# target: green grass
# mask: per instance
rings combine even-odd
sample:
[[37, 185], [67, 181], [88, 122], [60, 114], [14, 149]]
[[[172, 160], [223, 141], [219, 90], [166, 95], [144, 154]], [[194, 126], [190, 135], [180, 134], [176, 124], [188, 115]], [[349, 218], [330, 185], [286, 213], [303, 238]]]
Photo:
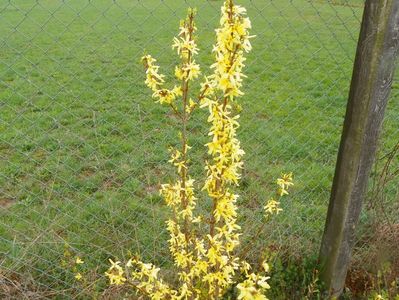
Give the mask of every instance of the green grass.
[[[159, 185], [174, 177], [171, 168], [165, 163], [168, 158], [167, 146], [176, 143], [176, 122], [165, 108], [151, 101], [151, 92], [144, 87], [144, 75], [139, 59], [145, 51], [157, 58], [164, 73], [171, 74], [177, 59], [170, 46], [178, 24], [189, 4], [198, 8], [199, 45], [201, 52], [198, 59], [205, 74], [212, 60], [211, 49], [221, 1], [127, 0], [113, 1], [24, 1], [0, 2], [0, 106], [0, 258], [1, 268], [14, 271], [49, 289], [59, 290], [71, 285], [73, 275], [64, 272], [60, 266], [64, 246], [67, 242], [93, 268], [99, 264], [101, 274], [109, 257], [125, 257], [128, 251], [138, 252], [146, 259], [168, 267], [169, 261], [163, 222], [169, 213], [157, 193]], [[253, 23], [254, 48], [247, 61], [245, 95], [242, 99], [241, 127], [239, 135], [246, 153], [243, 181], [239, 190], [244, 231], [249, 234], [262, 222], [259, 212], [263, 202], [273, 189], [274, 179], [283, 171], [294, 171], [295, 187], [290, 198], [283, 203], [284, 212], [274, 220], [264, 234], [265, 238], [253, 246], [253, 251], [260, 251], [265, 244], [284, 245], [306, 256], [317, 252], [323, 227], [345, 108], [362, 9], [360, 1], [354, 1], [349, 5], [334, 5], [326, 1], [280, 1], [244, 0], [238, 2], [246, 7]], [[196, 114], [190, 128], [190, 142], [195, 147], [193, 163], [200, 163], [205, 149], [202, 145], [207, 141], [205, 113]], [[391, 101], [388, 114], [386, 146], [392, 145], [397, 135], [398, 102]], [[192, 174], [203, 175], [203, 165], [195, 164]], [[393, 96], [397, 95], [398, 86], [395, 82]]]

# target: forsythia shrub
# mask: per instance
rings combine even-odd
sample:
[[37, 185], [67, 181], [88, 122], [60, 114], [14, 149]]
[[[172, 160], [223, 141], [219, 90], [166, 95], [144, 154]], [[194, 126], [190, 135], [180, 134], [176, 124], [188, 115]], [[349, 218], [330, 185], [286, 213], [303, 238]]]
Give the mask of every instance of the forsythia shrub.
[[[243, 164], [241, 159], [244, 153], [236, 136], [239, 116], [234, 114], [232, 106], [236, 98], [244, 94], [241, 90], [243, 77], [244, 54], [251, 50], [249, 30], [252, 26], [244, 8], [233, 4], [233, 0], [227, 0], [222, 7], [220, 26], [216, 31], [216, 43], [213, 49], [216, 61], [211, 67], [214, 73], [203, 80], [198, 97], [190, 98], [191, 82], [200, 76], [200, 67], [194, 59], [198, 51], [194, 34], [196, 30], [194, 21], [195, 13], [194, 9], [189, 9], [187, 18], [180, 23], [180, 32], [173, 42], [173, 46], [180, 58], [180, 64], [175, 67], [175, 75], [178, 82], [171, 90], [165, 87], [165, 76], [159, 73], [159, 67], [149, 54], [142, 58], [146, 71], [146, 85], [153, 91], [153, 96], [159, 103], [169, 106], [181, 123], [181, 131], [179, 137], [182, 145], [178, 148], [170, 148], [171, 158], [169, 162], [177, 168], [178, 179], [174, 183], [162, 185], [160, 192], [166, 203], [173, 213], [173, 217], [166, 222], [167, 228], [170, 235], [169, 248], [178, 272], [178, 284], [172, 286], [164, 281], [159, 275], [159, 268], [150, 263], [144, 263], [137, 257], [131, 258], [123, 267], [119, 261], [111, 261], [111, 266], [106, 273], [111, 284], [130, 284], [141, 294], [151, 299], [219, 299], [230, 289], [235, 286], [238, 293], [238, 299], [266, 299], [265, 292], [269, 287], [267, 273], [270, 269], [265, 261], [262, 265], [262, 270], [258, 273], [252, 271], [250, 265], [238, 257], [236, 250], [239, 243], [240, 227], [237, 223], [237, 208], [236, 203], [238, 196], [232, 188], [238, 185]], [[187, 124], [194, 110], [199, 107], [206, 108], [209, 112], [208, 121], [210, 125], [209, 135], [211, 139], [206, 145], [210, 157], [205, 163], [206, 177], [203, 189], [212, 201], [212, 210], [208, 219], [195, 211], [197, 199], [194, 187], [194, 180], [189, 173], [189, 152]], [[287, 193], [288, 187], [292, 185], [292, 174], [285, 174], [277, 180], [277, 197], [269, 199], [264, 207], [266, 216], [277, 213], [281, 210], [278, 199]], [[208, 225], [208, 234], [200, 234], [204, 223]]]

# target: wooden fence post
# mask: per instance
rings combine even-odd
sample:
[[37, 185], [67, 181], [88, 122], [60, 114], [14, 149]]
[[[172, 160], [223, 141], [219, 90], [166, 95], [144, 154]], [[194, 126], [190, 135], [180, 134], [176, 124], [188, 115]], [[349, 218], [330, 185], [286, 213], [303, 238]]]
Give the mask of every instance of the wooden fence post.
[[352, 77], [346, 113], [328, 211], [320, 252], [321, 278], [325, 285], [330, 296], [335, 297], [341, 294], [343, 289], [353, 246], [355, 229], [359, 218], [363, 199], [366, 193], [369, 175], [375, 156], [379, 134], [392, 84], [395, 59], [398, 51], [399, 29], [399, 0], [366, 0]]

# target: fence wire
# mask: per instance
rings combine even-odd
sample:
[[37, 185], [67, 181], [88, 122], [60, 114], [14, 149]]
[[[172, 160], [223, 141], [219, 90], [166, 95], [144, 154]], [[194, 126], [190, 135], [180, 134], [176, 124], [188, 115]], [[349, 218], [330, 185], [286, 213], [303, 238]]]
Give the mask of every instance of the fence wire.
[[[209, 74], [214, 36], [222, 1], [129, 0], [23, 0], [7, 0], [0, 3], [0, 220], [0, 295], [18, 298], [24, 295], [28, 298], [65, 297], [84, 297], [87, 291], [104, 295], [99, 286], [105, 287], [103, 276], [109, 257], [122, 259], [134, 252], [168, 270], [170, 265], [164, 221], [169, 214], [158, 193], [159, 186], [173, 177], [166, 148], [176, 142], [176, 120], [162, 107], [152, 101], [150, 93], [145, 87], [140, 57], [148, 52], [158, 59], [163, 73], [172, 74], [177, 60], [170, 46], [180, 21], [189, 6], [197, 8], [199, 56], [203, 74]], [[244, 233], [243, 245], [252, 244], [248, 253], [277, 249], [295, 256], [315, 256], [320, 245], [345, 109], [363, 6], [363, 0], [319, 1], [295, 0], [289, 1], [237, 0], [246, 8], [253, 25], [253, 50], [246, 62], [245, 95], [242, 99], [240, 138], [246, 154], [244, 175], [240, 189], [240, 220]], [[295, 186], [290, 196], [282, 203], [284, 211], [269, 223], [258, 237], [252, 235], [264, 221], [260, 212], [264, 202], [274, 189], [275, 178], [287, 171], [294, 172]], [[204, 113], [197, 113], [192, 121], [190, 141], [193, 146], [193, 172], [196, 178], [204, 175], [202, 161], [207, 128]], [[398, 102], [390, 101], [380, 149], [381, 158], [392, 150], [398, 139]], [[382, 192], [389, 224], [399, 224], [391, 212], [398, 199], [398, 180], [394, 179]], [[85, 264], [81, 268], [88, 281], [78, 282], [73, 278], [76, 272], [68, 262], [75, 256], [83, 257]], [[363, 212], [361, 228], [370, 233], [370, 209]], [[366, 247], [371, 237], [365, 242], [360, 235], [359, 249]], [[396, 99], [398, 84], [394, 82], [392, 98]], [[92, 279], [101, 282], [95, 288], [89, 283]], [[205, 199], [200, 205], [206, 209]]]

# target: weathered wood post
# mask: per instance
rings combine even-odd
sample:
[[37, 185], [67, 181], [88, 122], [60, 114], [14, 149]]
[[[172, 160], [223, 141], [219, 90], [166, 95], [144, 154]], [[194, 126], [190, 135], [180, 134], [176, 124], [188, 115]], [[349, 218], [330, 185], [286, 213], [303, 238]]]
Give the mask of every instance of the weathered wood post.
[[367, 189], [368, 180], [375, 155], [380, 130], [393, 79], [394, 64], [398, 49], [399, 31], [399, 0], [366, 0], [355, 61], [346, 113], [328, 211], [320, 252], [321, 278], [325, 284], [330, 296], [339, 296], [343, 289], [354, 242], [354, 234], [361, 210], [362, 202]]

